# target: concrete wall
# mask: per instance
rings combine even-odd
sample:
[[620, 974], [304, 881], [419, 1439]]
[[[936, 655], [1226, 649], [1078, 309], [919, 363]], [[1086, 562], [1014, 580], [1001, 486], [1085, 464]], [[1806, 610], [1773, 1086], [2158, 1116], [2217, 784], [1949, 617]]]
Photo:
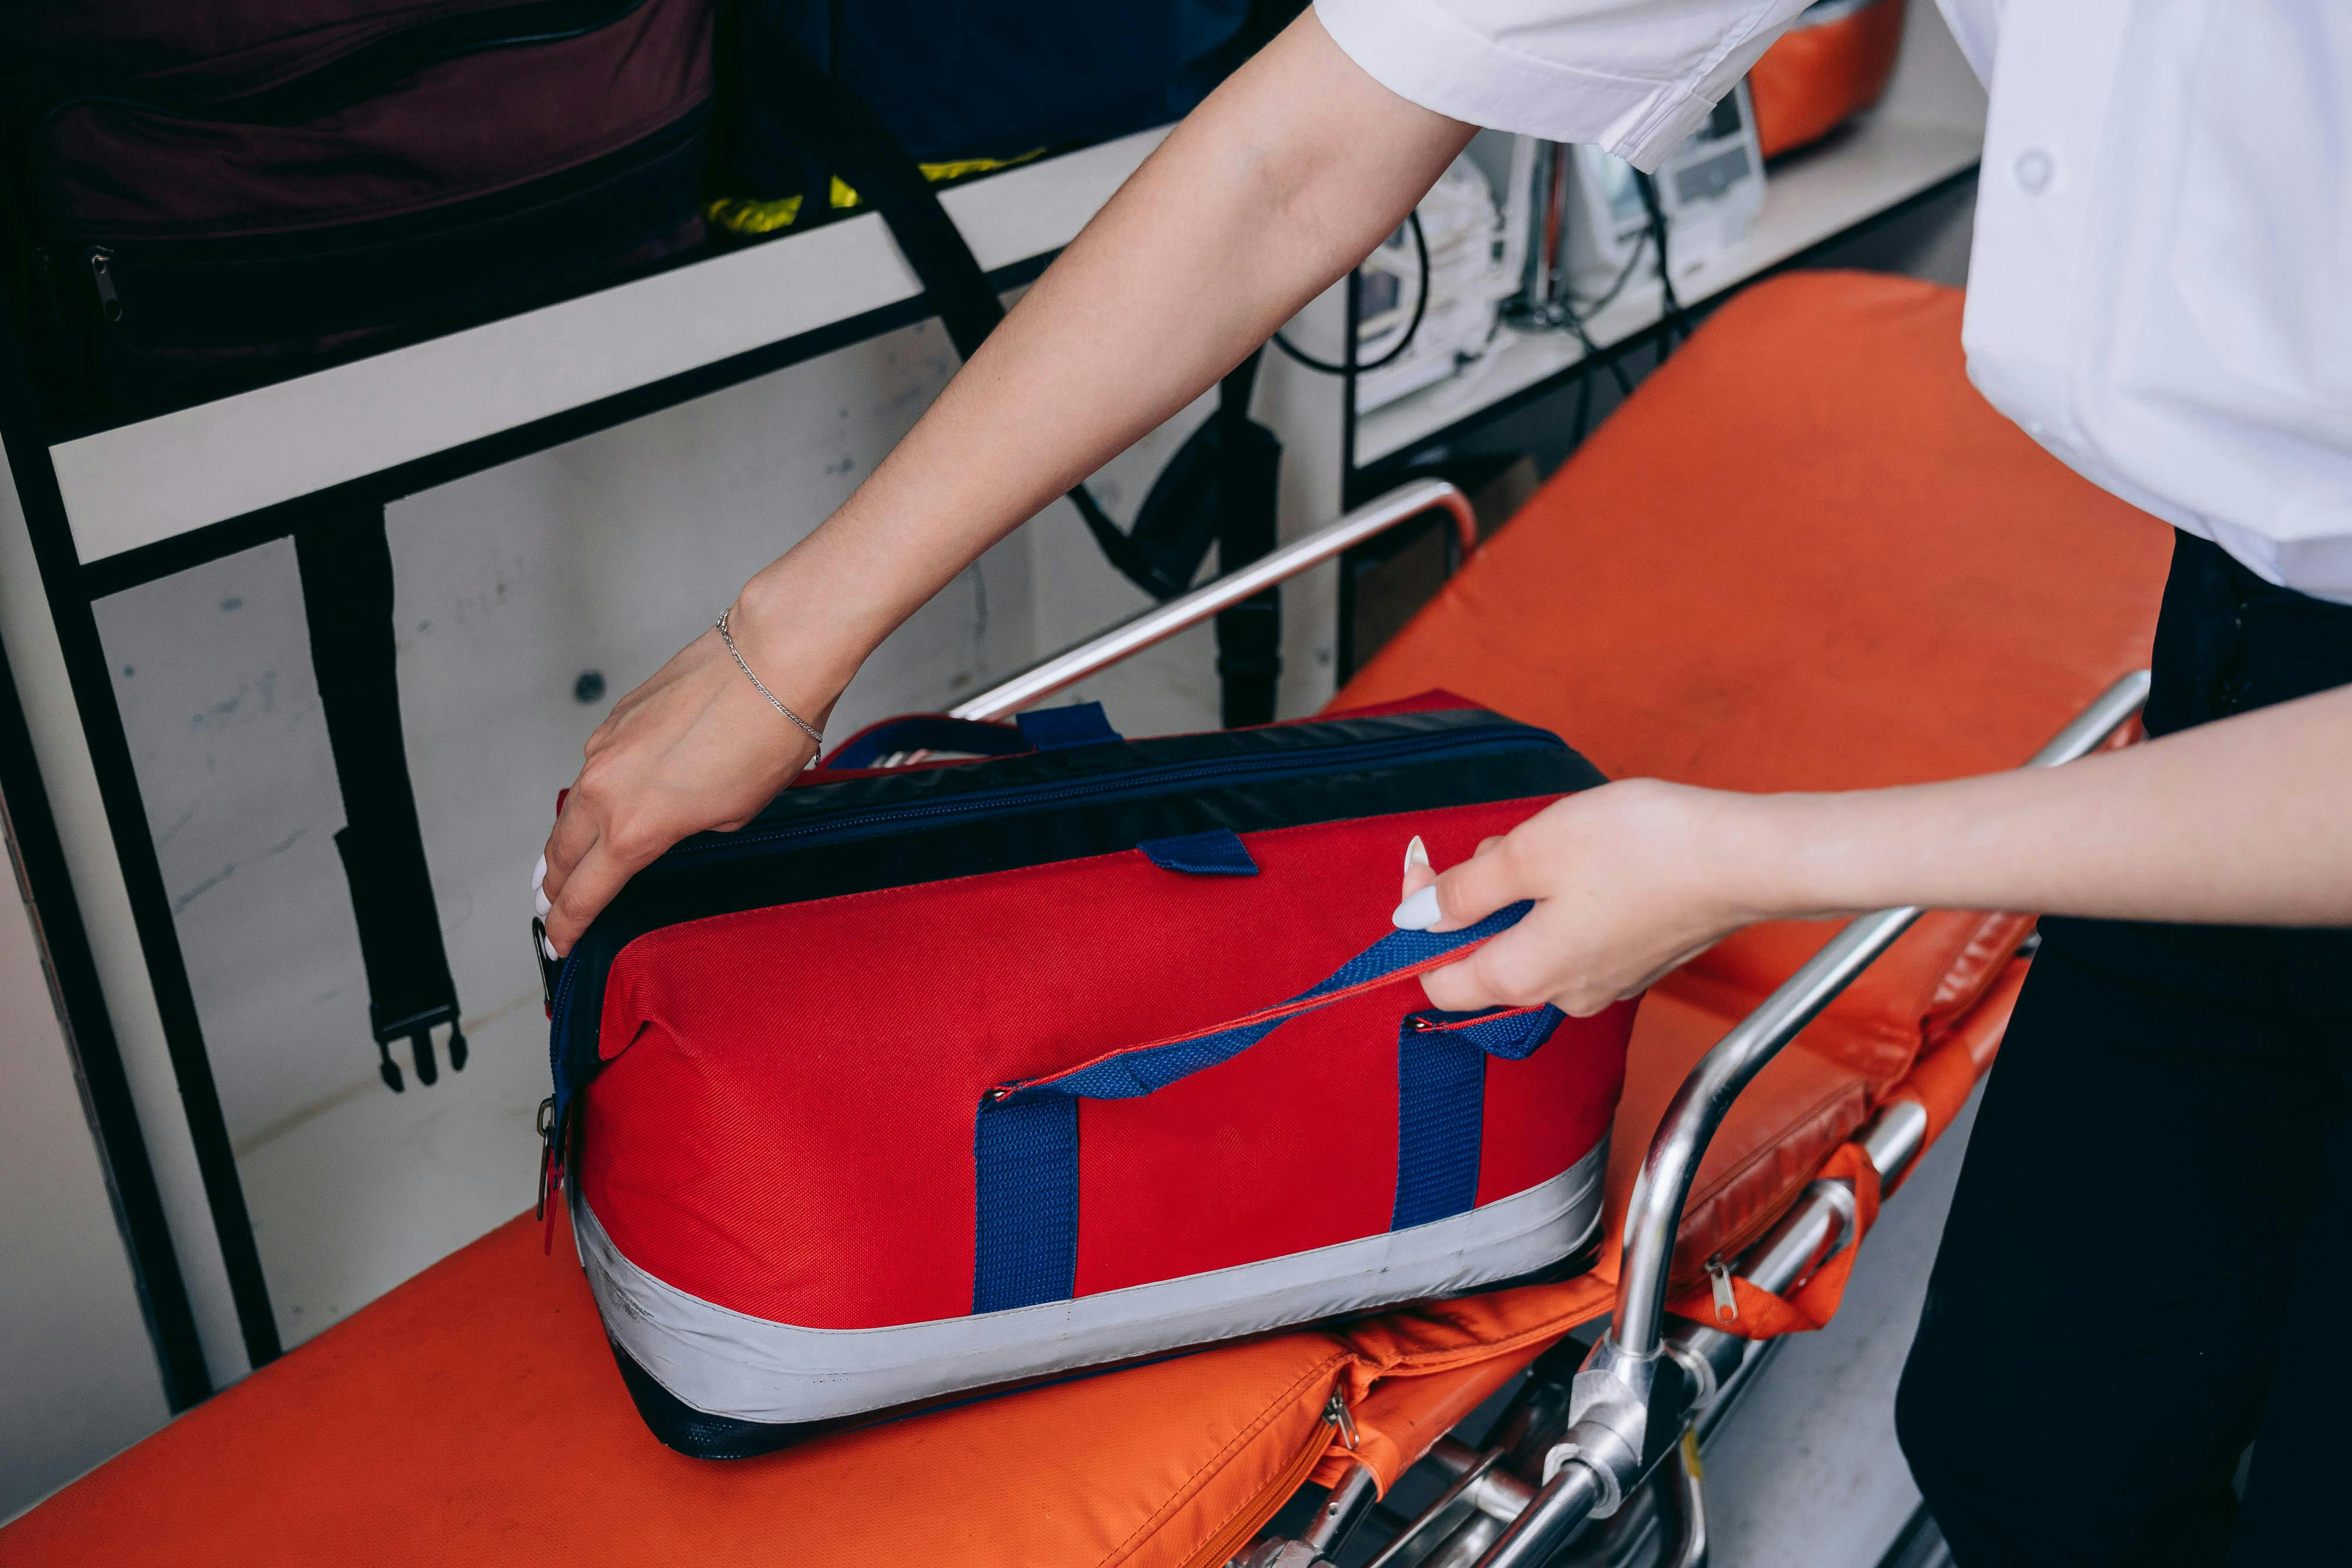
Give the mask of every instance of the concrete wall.
[[38, 946], [34, 916], [18, 878], [0, 879], [0, 1521], [162, 1425], [168, 1416], [163, 1390], [127, 1254]]
[[[395, 1096], [377, 1078], [356, 935], [332, 836], [344, 821], [310, 659], [292, 544], [278, 541], [108, 599], [98, 611], [279, 1324], [289, 1347], [530, 1204], [536, 1170], [535, 1108], [547, 1091], [545, 1021], [528, 943], [529, 871], [584, 740], [613, 702], [704, 628], [745, 577], [823, 520], [908, 429], [958, 363], [940, 329], [926, 322], [401, 502], [390, 510], [404, 727], [436, 897], [473, 1053], [468, 1070]], [[987, 554], [888, 642], [850, 687], [830, 726], [837, 737], [894, 712], [937, 710], [1149, 603], [1108, 566], [1068, 505], [1059, 503]], [[1215, 727], [1218, 694], [1205, 627], [1081, 686], [1132, 734]], [[1285, 487], [1290, 532], [1328, 516], [1337, 503], [1338, 390], [1286, 365], [1265, 376], [1260, 414], [1296, 426]], [[1290, 596], [1288, 711], [1309, 711], [1331, 687], [1331, 584], [1312, 579]], [[1129, 518], [1165, 459], [1212, 405], [1206, 399], [1097, 475], [1095, 489], [1115, 517]], [[574, 695], [590, 671], [603, 683], [593, 699]]]

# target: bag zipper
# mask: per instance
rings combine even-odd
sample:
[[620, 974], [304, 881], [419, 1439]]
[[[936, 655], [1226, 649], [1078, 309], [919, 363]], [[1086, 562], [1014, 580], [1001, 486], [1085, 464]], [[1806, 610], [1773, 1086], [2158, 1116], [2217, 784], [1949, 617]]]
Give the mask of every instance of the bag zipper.
[[1341, 1390], [1335, 1389], [1326, 1407], [1325, 1421], [1333, 1427], [1347, 1449], [1352, 1453], [1359, 1448], [1360, 1432]]
[[1565, 743], [1534, 727], [1507, 722], [1439, 734], [1349, 743], [1289, 756], [1218, 759], [1139, 768], [1063, 784], [1018, 787], [950, 800], [850, 811], [826, 821], [701, 836], [671, 849], [655, 865], [721, 862], [786, 845], [829, 842], [899, 823], [983, 818], [1035, 805], [1157, 792], [1159, 789], [1206, 778], [1297, 776], [1409, 757], [1490, 747], [1506, 737], [1565, 749]]
[[1703, 1268], [1711, 1284], [1713, 1309], [1719, 1322], [1728, 1323], [1738, 1321], [1737, 1298], [1732, 1287], [1729, 1270], [1720, 1253], [1708, 1257]]
[[121, 320], [123, 308], [112, 272], [113, 251], [108, 247], [94, 246], [86, 249], [86, 261], [103, 319], [110, 324]]

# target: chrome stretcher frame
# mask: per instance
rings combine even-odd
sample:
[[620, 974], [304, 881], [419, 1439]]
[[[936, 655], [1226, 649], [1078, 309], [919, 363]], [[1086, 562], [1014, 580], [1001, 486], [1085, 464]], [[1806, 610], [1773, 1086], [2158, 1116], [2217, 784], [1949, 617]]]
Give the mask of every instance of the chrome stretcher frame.
[[[1746, 1340], [1695, 1322], [1669, 1321], [1664, 1303], [1679, 1223], [1702, 1157], [1734, 1103], [1757, 1074], [1922, 915], [1923, 908], [1906, 905], [1858, 916], [1726, 1035], [1687, 1075], [1661, 1121], [1629, 1198], [1617, 1295], [1607, 1330], [1576, 1365], [1572, 1339], [1543, 1356], [1496, 1421], [1484, 1450], [1443, 1437], [1426, 1456], [1452, 1482], [1367, 1565], [1373, 1568], [1530, 1568], [1559, 1562], [1591, 1568], [1643, 1563], [1664, 1568], [1703, 1568], [1708, 1552], [1694, 1442], [1780, 1342]], [[1847, 1182], [1817, 1178], [1731, 1270], [1775, 1294], [1790, 1291], [1855, 1242], [1856, 1197]], [[1337, 1489], [1302, 1539], [1263, 1542], [1234, 1560], [1234, 1568], [1324, 1568], [1371, 1500], [1373, 1476], [1361, 1467]], [[2055, 767], [2099, 750], [2141, 710], [2150, 679], [2145, 670], [2119, 678], [2024, 765]], [[1925, 1146], [1928, 1115], [1917, 1103], [1899, 1099], [1880, 1108], [1854, 1135], [1884, 1185], [1902, 1174]]]
[[[1427, 1457], [1452, 1482], [1368, 1566], [1379, 1568], [1539, 1568], [1575, 1544], [1580, 1563], [1652, 1562], [1668, 1568], [1703, 1568], [1708, 1549], [1691, 1439], [1769, 1355], [1777, 1341], [1751, 1341], [1667, 1316], [1665, 1302], [1676, 1234], [1701, 1159], [1738, 1095], [1761, 1071], [1926, 912], [1906, 905], [1856, 917], [1720, 1040], [1685, 1078], [1660, 1123], [1629, 1199], [1617, 1296], [1608, 1329], [1575, 1367], [1570, 1340], [1541, 1358], [1497, 1421], [1484, 1450], [1442, 1437]], [[1467, 497], [1453, 484], [1425, 478], [1396, 488], [1243, 569], [1027, 668], [950, 710], [960, 719], [1006, 717], [1291, 577], [1433, 509], [1452, 516], [1456, 566], [1476, 549], [1477, 529]], [[1818, 1178], [1738, 1261], [1733, 1272], [1776, 1294], [1793, 1290], [1832, 1257], [1855, 1242], [1856, 1197], [1846, 1182]], [[1263, 1541], [1233, 1560], [1233, 1568], [1322, 1568], [1370, 1508], [1374, 1477], [1360, 1466], [1336, 1490], [1300, 1539]], [[2150, 682], [2143, 670], [2118, 679], [2024, 764], [2059, 766], [2099, 750], [2140, 711]], [[1928, 1115], [1917, 1103], [1900, 1099], [1880, 1108], [1854, 1136], [1885, 1184], [1904, 1172], [1926, 1145]]]

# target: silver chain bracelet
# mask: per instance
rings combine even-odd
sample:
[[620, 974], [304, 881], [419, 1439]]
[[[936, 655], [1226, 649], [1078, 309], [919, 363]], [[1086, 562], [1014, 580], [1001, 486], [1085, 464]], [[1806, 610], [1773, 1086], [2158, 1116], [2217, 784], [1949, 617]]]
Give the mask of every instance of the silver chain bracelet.
[[715, 624], [715, 628], [737, 665], [758, 691], [780, 714], [803, 732], [821, 748], [823, 744], [823, 734], [779, 699], [764, 685], [744, 659], [732, 636], [730, 627], [731, 605], [721, 612]]

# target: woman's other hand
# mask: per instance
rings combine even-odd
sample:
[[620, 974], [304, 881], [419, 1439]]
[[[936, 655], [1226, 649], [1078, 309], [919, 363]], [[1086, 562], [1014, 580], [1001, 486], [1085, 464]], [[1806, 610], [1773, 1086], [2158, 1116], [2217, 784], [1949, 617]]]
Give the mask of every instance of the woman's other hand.
[[[735, 830], [750, 820], [813, 760], [817, 746], [761, 695], [712, 629], [697, 637], [645, 683], [623, 697], [585, 744], [583, 764], [545, 846], [538, 903], [555, 955], [562, 956], [628, 879], [675, 843], [697, 831]], [[775, 632], [776, 617], [748, 591], [730, 617], [730, 630], [748, 664], [787, 706], [820, 729], [845, 676], [830, 679]]]
[[[815, 725], [879, 642], [992, 544], [1196, 398], [1393, 231], [1469, 140], [1472, 128], [1415, 106], [1376, 82], [1335, 45], [1310, 9], [1232, 76], [1171, 135], [1026, 294], [902, 442], [838, 512], [745, 589], [732, 624], [748, 663], [786, 705]], [[547, 846], [543, 894], [551, 945], [562, 954], [632, 874], [687, 833], [740, 825], [791, 779], [811, 755], [810, 741], [762, 699], [708, 632], [623, 701], [587, 745], [585, 765]]]
[[1431, 1004], [1448, 1010], [1553, 1003], [1573, 1016], [1590, 1016], [1640, 990], [1733, 931], [1766, 915], [1744, 886], [1755, 841], [1759, 799], [1641, 779], [1599, 787], [1559, 800], [1502, 837], [1486, 840], [1473, 857], [1438, 874], [1409, 848], [1399, 927], [1456, 930], [1517, 901], [1531, 900], [1535, 906], [1521, 921], [1460, 960], [1423, 977]]

